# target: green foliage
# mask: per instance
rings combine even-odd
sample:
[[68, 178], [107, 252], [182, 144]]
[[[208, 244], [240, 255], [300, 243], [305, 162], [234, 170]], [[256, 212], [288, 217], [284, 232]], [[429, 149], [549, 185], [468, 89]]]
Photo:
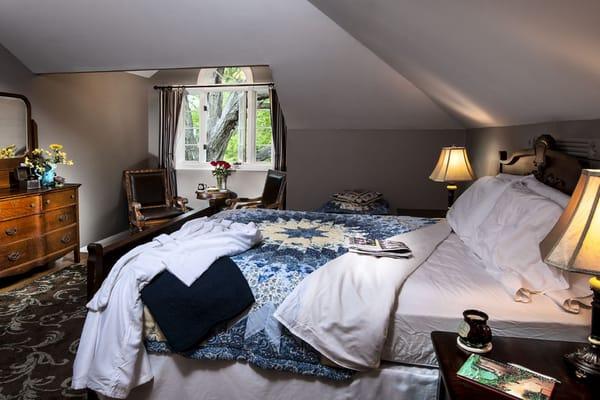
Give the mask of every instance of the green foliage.
[[228, 143], [223, 159], [228, 162], [233, 163], [240, 161], [238, 156], [239, 136], [237, 130], [231, 137]]
[[237, 67], [226, 67], [222, 68], [217, 68], [215, 79], [215, 83], [227, 84], [246, 83], [247, 79], [244, 73], [241, 68]]
[[[271, 117], [271, 113], [269, 108], [265, 109], [257, 109], [256, 124], [256, 143], [257, 161], [262, 162], [267, 162], [271, 161], [272, 132]], [[261, 149], [264, 149], [265, 155], [261, 157]]]

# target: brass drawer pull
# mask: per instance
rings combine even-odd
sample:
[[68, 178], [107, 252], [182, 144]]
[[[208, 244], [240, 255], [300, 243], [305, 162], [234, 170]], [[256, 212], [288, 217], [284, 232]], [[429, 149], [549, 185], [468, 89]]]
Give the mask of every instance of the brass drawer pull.
[[30, 205], [30, 208], [35, 208], [35, 203], [30, 203], [29, 207]]
[[17, 231], [17, 229], [15, 226], [14, 228], [10, 228], [5, 230], [5, 234], [8, 236], [12, 236], [16, 235]]
[[8, 260], [12, 262], [16, 261], [21, 257], [21, 253], [17, 251], [13, 251], [15, 252], [12, 252], [7, 256]]
[[70, 243], [72, 239], [71, 234], [67, 233], [61, 239], [61, 243], [66, 244]]
[[58, 219], [59, 222], [64, 222], [68, 220], [68, 216], [67, 214], [63, 214], [59, 216]]
[[45, 200], [45, 204], [48, 205], [51, 203], [50, 199], [46, 199], [48, 200]]
[[71, 193], [70, 198], [74, 200], [75, 199], [75, 195], [73, 193], [72, 195]]

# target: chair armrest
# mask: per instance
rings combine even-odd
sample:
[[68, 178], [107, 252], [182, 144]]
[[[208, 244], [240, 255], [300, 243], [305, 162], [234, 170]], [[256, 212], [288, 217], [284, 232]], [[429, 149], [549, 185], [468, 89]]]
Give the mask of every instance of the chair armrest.
[[146, 220], [141, 212], [142, 207], [141, 203], [137, 202], [132, 202], [131, 204], [130, 221], [131, 225], [132, 225], [136, 228], [141, 231], [144, 225], [143, 221]]
[[262, 205], [262, 202], [260, 201], [249, 201], [247, 202], [237, 202], [232, 208], [236, 209], [249, 208], [257, 208]]
[[178, 196], [173, 199], [177, 208], [184, 212], [187, 210], [187, 206], [185, 205], [189, 202], [187, 198]]
[[262, 197], [249, 198], [245, 198], [241, 197], [243, 198], [237, 198], [238, 201], [245, 202], [253, 202], [262, 201]]
[[269, 209], [282, 209], [282, 205], [281, 202], [277, 202], [264, 206], [264, 208]]
[[262, 199], [262, 197], [252, 198], [241, 198], [237, 197], [239, 198], [234, 198], [225, 200], [225, 204], [231, 209], [233, 209], [238, 208], [237, 204], [245, 203], [253, 203], [257, 202], [260, 203]]

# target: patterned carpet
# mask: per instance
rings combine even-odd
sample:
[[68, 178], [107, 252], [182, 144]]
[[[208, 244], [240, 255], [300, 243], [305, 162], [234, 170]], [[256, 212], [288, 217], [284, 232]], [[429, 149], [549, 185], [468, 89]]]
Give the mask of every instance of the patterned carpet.
[[84, 266], [74, 265], [57, 272], [41, 277], [23, 288], [0, 294], [0, 400], [69, 399], [86, 399], [85, 392], [70, 390], [73, 362], [86, 313], [86, 271]]

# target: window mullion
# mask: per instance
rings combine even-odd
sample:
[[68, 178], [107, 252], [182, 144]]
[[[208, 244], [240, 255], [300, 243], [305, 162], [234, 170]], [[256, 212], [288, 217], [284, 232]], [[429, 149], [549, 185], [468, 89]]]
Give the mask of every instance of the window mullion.
[[238, 120], [237, 133], [238, 137], [237, 158], [238, 162], [245, 163], [246, 161], [246, 147], [247, 145], [246, 140], [247, 126], [246, 122], [247, 108], [246, 95], [245, 91], [235, 92], [239, 95], [238, 110]]
[[207, 101], [208, 91], [201, 91], [199, 104], [199, 109], [200, 123], [199, 130], [200, 128], [198, 144], [199, 150], [199, 162], [203, 163], [207, 162], [207, 152], [206, 147], [208, 143], [207, 132], [207, 112], [205, 111], [207, 106]]
[[256, 93], [252, 88], [247, 91], [248, 106], [247, 119], [247, 143], [246, 150], [247, 148], [246, 162], [252, 164], [256, 162]]

